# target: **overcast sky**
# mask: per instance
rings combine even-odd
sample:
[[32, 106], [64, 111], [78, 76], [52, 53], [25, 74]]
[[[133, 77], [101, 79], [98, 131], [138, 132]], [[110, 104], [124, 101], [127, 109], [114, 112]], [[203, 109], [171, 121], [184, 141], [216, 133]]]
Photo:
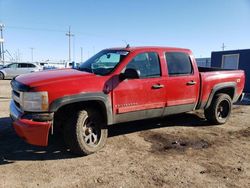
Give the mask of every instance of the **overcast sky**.
[[76, 61], [80, 61], [80, 49], [82, 46], [85, 59], [104, 48], [119, 46], [125, 46], [126, 42], [133, 46], [144, 46], [146, 45], [183, 47], [192, 49], [196, 57], [209, 57], [212, 51], [220, 51], [223, 41], [226, 46], [226, 50], [250, 48], [250, 0], [211, 0], [207, 1], [195, 0], [100, 0], [73, 0], [69, 1], [63, 0], [0, 0], [0, 22], [5, 24], [4, 32], [5, 44], [5, 48], [14, 56], [19, 49], [22, 61], [31, 61], [31, 47], [34, 48], [34, 60], [38, 61], [51, 60], [68, 60], [68, 39], [65, 34], [70, 24], [72, 31], [75, 35], [72, 40], [72, 58]]

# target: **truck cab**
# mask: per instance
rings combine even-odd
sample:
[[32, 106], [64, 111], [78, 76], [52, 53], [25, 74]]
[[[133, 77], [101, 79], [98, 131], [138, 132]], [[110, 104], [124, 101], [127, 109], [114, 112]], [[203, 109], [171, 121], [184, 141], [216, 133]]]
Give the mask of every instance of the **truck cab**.
[[46, 71], [20, 76], [12, 80], [13, 98], [10, 107], [14, 127], [18, 135], [24, 138], [29, 144], [47, 146], [49, 131], [62, 130], [66, 143], [72, 152], [81, 155], [90, 154], [99, 150], [105, 145], [108, 133], [107, 126], [113, 124], [151, 118], [155, 118], [204, 108], [206, 118], [213, 124], [222, 124], [226, 122], [230, 115], [232, 103], [238, 99], [242, 92], [244, 86], [245, 76], [243, 71], [212, 70], [198, 69], [194, 57], [189, 49], [163, 47], [128, 47], [105, 49], [98, 53], [75, 69], [65, 69]]

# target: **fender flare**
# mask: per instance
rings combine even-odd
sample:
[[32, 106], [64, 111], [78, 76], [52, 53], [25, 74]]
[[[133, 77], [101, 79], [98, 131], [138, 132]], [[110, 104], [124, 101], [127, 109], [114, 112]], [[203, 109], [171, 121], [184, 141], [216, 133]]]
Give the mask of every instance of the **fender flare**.
[[49, 106], [49, 111], [51, 112], [55, 112], [60, 108], [66, 105], [79, 102], [97, 101], [104, 105], [106, 112], [107, 123], [108, 125], [113, 124], [112, 106], [109, 98], [108, 95], [105, 94], [100, 92], [101, 93], [85, 93], [67, 96], [60, 98], [59, 98], [51, 102]]
[[207, 101], [206, 106], [205, 104], [205, 109], [207, 109], [211, 104], [215, 94], [216, 94], [216, 92], [222, 89], [231, 88], [233, 88], [234, 92], [233, 94], [233, 98], [232, 101], [234, 102], [236, 99], [236, 95], [237, 91], [235, 90], [237, 90], [236, 83], [234, 82], [223, 82], [225, 83], [220, 83], [215, 85], [212, 90]]

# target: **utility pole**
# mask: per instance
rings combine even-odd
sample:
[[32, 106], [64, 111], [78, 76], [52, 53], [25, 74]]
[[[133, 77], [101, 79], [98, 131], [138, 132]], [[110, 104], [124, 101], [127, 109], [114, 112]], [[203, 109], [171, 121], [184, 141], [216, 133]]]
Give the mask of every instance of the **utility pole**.
[[33, 52], [34, 48], [33, 47], [29, 48], [31, 49], [31, 62], [33, 62]]
[[81, 48], [81, 64], [83, 61], [83, 48], [81, 46], [80, 50]]
[[226, 47], [224, 43], [222, 45], [222, 51], [224, 51]]
[[71, 29], [69, 25], [69, 30], [67, 34], [66, 32], [66, 36], [70, 37], [69, 38], [69, 42], [68, 40], [69, 44], [69, 64], [71, 61], [71, 37], [75, 36], [73, 35], [75, 34], [72, 34], [70, 29]]
[[20, 49], [16, 49], [18, 50], [15, 52], [15, 60], [16, 62], [20, 62], [21, 60]]
[[2, 60], [4, 66], [4, 60], [5, 62], [4, 55], [4, 46], [3, 42], [4, 44], [3, 32], [4, 24], [0, 23], [0, 30], [1, 34], [0, 39], [0, 63]]
[[73, 36], [73, 57], [72, 61], [75, 61], [75, 36]]

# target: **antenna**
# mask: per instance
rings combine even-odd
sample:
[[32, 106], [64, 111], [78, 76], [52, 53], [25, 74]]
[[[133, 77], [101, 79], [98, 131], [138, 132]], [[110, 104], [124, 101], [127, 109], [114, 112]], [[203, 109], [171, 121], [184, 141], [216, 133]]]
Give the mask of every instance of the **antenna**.
[[126, 48], [130, 48], [129, 42], [128, 44], [126, 40], [124, 40], [122, 41], [126, 44]]

